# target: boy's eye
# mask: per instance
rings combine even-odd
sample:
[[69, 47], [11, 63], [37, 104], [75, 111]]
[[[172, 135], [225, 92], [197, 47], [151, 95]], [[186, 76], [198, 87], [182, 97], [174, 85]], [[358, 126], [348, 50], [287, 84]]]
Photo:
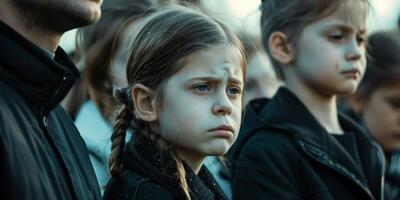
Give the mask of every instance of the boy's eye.
[[228, 95], [240, 95], [242, 91], [241, 88], [237, 87], [229, 87], [227, 90]]
[[256, 81], [254, 80], [247, 80], [245, 84], [245, 87], [247, 92], [251, 91], [255, 88], [256, 84]]
[[387, 101], [392, 108], [395, 109], [399, 109], [400, 107], [400, 98], [387, 98]]
[[207, 84], [199, 84], [192, 86], [192, 90], [193, 88], [197, 93], [204, 94], [210, 92], [211, 90], [210, 86]]
[[363, 44], [367, 41], [366, 40], [365, 38], [361, 36], [357, 36], [356, 40], [357, 38], [357, 43], [359, 44]]

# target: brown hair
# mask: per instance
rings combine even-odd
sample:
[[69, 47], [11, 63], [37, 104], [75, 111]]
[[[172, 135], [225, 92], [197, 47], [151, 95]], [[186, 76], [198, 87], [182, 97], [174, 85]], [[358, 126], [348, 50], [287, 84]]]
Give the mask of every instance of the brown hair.
[[357, 93], [360, 94], [363, 99], [368, 99], [373, 92], [378, 88], [400, 82], [400, 58], [398, 54], [400, 51], [400, 30], [394, 30], [392, 31], [383, 31], [375, 33], [369, 37], [368, 42], [369, 43], [368, 50], [368, 55], [369, 53], [367, 68], [364, 76], [358, 88]]
[[[305, 26], [317, 20], [327, 16], [334, 12], [344, 1], [351, 1], [349, 0], [262, 0], [262, 5], [261, 7], [262, 11], [261, 24], [263, 45], [268, 54], [271, 58], [271, 62], [274, 67], [279, 79], [284, 79], [284, 75], [280, 65], [271, 55], [268, 44], [269, 37], [273, 32], [280, 31], [287, 35], [290, 42], [295, 45]], [[359, 0], [366, 2], [368, 5], [369, 0]]]
[[[211, 47], [217, 45], [224, 44], [238, 48], [242, 52], [242, 47], [240, 42], [233, 32], [229, 30], [226, 26], [193, 9], [176, 6], [161, 8], [160, 11], [143, 20], [142, 28], [135, 27], [136, 34], [130, 34], [134, 39], [130, 49], [130, 54], [127, 65], [127, 77], [130, 87], [138, 83], [140, 83], [155, 91], [155, 98], [159, 106], [162, 99], [162, 93], [164, 85], [169, 78], [178, 71], [183, 68], [189, 56], [197, 52]], [[166, 151], [172, 158], [178, 170], [177, 176], [181, 188], [186, 195], [187, 199], [190, 199], [188, 188], [185, 177], [185, 172], [182, 162], [171, 145], [151, 129], [149, 123], [136, 118], [133, 111], [132, 101], [129, 96], [129, 86], [127, 90], [118, 91], [118, 97], [122, 97], [124, 103], [119, 110], [114, 123], [112, 138], [112, 151], [109, 164], [112, 177], [118, 177], [123, 168], [122, 159], [122, 153], [124, 148], [126, 131], [128, 129], [132, 129], [136, 140], [141, 137], [146, 137], [151, 139], [161, 151]], [[245, 78], [245, 59], [242, 53], [242, 66], [244, 76]]]
[[[80, 86], [81, 95], [75, 97], [72, 101], [76, 104], [73, 109], [77, 111], [82, 104], [88, 97], [93, 100], [96, 105], [99, 109], [102, 115], [107, 121], [110, 120], [111, 112], [113, 109], [112, 95], [113, 79], [111, 75], [112, 59], [115, 55], [115, 49], [119, 48], [124, 28], [138, 18], [152, 11], [150, 8], [152, 5], [149, 0], [134, 1], [116, 0], [111, 1], [106, 1], [102, 8], [102, 15], [98, 22], [90, 26], [78, 30], [77, 35], [77, 50], [80, 57], [80, 62], [79, 64], [83, 66], [82, 79]], [[85, 97], [81, 98], [83, 94]]]

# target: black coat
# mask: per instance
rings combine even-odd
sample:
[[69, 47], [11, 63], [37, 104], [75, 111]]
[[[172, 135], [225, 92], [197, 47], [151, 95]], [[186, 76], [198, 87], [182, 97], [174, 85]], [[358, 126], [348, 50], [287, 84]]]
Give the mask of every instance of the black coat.
[[[175, 166], [170, 162], [172, 158], [161, 152], [156, 149], [152, 142], [147, 139], [142, 137], [130, 141], [124, 151], [123, 160], [125, 168], [120, 177], [113, 177], [107, 185], [103, 199], [106, 200], [181, 200], [185, 199], [183, 191], [179, 186], [176, 178], [177, 170]], [[227, 199], [224, 193], [205, 166], [203, 165], [198, 175], [195, 175], [188, 165], [184, 163], [186, 173], [186, 179], [190, 192], [191, 200], [223, 200]]]
[[[382, 199], [384, 166], [384, 157], [381, 149], [352, 121], [346, 116], [339, 114], [339, 121], [344, 131], [354, 133], [359, 155], [359, 163], [352, 158], [337, 141], [332, 135], [328, 134], [301, 102], [298, 98], [285, 88], [281, 88], [276, 95], [260, 112], [256, 119], [246, 119], [249, 121], [260, 120], [262, 124], [257, 128], [255, 124], [242, 131], [246, 134], [236, 144], [236, 149], [232, 154], [232, 159], [237, 162], [233, 170], [233, 199], [346, 199]], [[245, 116], [250, 117], [255, 115]]]
[[[384, 190], [385, 192], [385, 199], [388, 200], [399, 200], [400, 198], [400, 152], [398, 149], [397, 151], [391, 152], [385, 152], [386, 161], [385, 186]], [[362, 127], [364, 131], [369, 132], [369, 131], [365, 123], [365, 122], [359, 114], [355, 112], [352, 108], [344, 105], [340, 107], [341, 110], [349, 116], [355, 121]]]
[[79, 77], [79, 73], [64, 51], [58, 47], [54, 61], [41, 49], [4, 24], [0, 22], [0, 153], [0, 199], [30, 199], [34, 200], [43, 199], [101, 199], [98, 183], [90, 162], [85, 144], [71, 119], [58, 104], [64, 97], [72, 86], [75, 80]]

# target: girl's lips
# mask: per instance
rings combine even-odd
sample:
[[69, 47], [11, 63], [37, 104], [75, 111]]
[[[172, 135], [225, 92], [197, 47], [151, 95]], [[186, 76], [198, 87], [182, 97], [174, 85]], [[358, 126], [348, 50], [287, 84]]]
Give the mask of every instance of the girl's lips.
[[213, 136], [220, 138], [231, 138], [233, 135], [233, 133], [229, 131], [223, 130], [216, 130], [212, 131], [209, 131], [208, 133]]
[[352, 68], [354, 69], [345, 70], [340, 73], [343, 75], [348, 76], [354, 79], [357, 79], [360, 75], [361, 74], [359, 70], [356, 68]]
[[234, 132], [234, 130], [232, 126], [228, 125], [221, 125], [221, 126], [208, 130], [208, 132], [212, 135], [217, 136], [215, 137], [229, 138], [233, 136]]

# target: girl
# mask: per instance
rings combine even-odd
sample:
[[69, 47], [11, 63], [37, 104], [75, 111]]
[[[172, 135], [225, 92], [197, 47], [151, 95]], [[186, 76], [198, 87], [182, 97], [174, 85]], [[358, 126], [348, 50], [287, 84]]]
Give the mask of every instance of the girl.
[[366, 200], [383, 199], [383, 154], [380, 148], [348, 117], [337, 112], [336, 103], [336, 95], [352, 94], [356, 89], [366, 68], [366, 19], [369, 3], [365, 0], [310, 0], [304, 1], [282, 0], [264, 0], [262, 7], [262, 20], [263, 42], [274, 66], [285, 80], [285, 87], [279, 89], [277, 93], [262, 109], [257, 118], [246, 121], [259, 123], [257, 127], [241, 141], [237, 153], [237, 166], [233, 174], [233, 199], [361, 199]]
[[[130, 86], [117, 92], [116, 95], [123, 103], [116, 116], [112, 138], [112, 151], [109, 164], [112, 177], [106, 188], [104, 199], [227, 199], [203, 164], [204, 159], [209, 155], [219, 156], [225, 154], [237, 136], [241, 120], [243, 84], [245, 75], [245, 63], [240, 42], [234, 34], [223, 25], [206, 16], [188, 8], [178, 7], [167, 7], [146, 18], [129, 35], [133, 40], [127, 65], [127, 79]], [[133, 137], [125, 146], [125, 136], [128, 129], [133, 129]]]
[[[400, 106], [400, 58], [398, 54], [400, 50], [400, 30], [392, 30], [394, 31], [379, 32], [370, 36], [369, 41], [369, 50], [370, 59], [365, 76], [356, 93], [351, 99], [352, 106], [359, 116], [358, 121], [369, 131], [371, 135], [382, 147], [385, 153], [387, 163], [386, 166], [386, 172], [385, 199], [395, 200], [400, 198]], [[387, 51], [382, 51], [383, 48]]]

